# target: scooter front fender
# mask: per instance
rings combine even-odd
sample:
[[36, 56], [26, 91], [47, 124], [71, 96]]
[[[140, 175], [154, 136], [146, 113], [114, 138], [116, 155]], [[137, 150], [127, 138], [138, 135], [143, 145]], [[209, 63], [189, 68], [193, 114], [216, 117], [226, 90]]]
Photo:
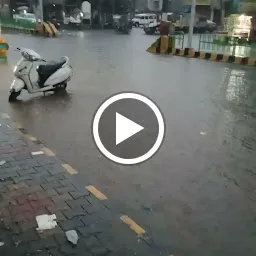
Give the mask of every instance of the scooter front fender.
[[25, 85], [24, 81], [18, 78], [15, 78], [12, 83], [10, 88], [10, 92], [14, 91], [17, 92], [21, 91], [25, 86]]

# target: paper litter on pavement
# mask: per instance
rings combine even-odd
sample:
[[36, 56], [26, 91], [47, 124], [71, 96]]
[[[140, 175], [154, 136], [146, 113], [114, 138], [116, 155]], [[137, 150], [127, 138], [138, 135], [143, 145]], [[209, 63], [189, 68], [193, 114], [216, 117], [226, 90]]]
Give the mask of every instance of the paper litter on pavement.
[[77, 245], [78, 239], [78, 235], [76, 231], [74, 230], [68, 230], [70, 231], [66, 231], [65, 233], [68, 241], [75, 245]]
[[42, 215], [36, 216], [36, 219], [38, 226], [37, 230], [40, 231], [47, 230], [55, 228], [56, 225], [57, 227], [57, 222], [54, 220], [56, 220], [56, 216], [55, 214], [51, 215], [43, 214], [45, 215]]
[[35, 151], [37, 152], [32, 152], [30, 153], [34, 156], [44, 154], [44, 152], [42, 151]]
[[1, 166], [5, 164], [7, 162], [3, 160], [1, 161], [0, 162], [0, 166]]

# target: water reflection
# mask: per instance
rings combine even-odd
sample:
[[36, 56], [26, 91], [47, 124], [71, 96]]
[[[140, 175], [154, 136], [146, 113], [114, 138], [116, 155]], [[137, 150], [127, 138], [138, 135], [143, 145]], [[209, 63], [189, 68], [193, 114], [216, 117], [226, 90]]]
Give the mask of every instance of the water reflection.
[[256, 100], [256, 96], [254, 86], [254, 81], [249, 72], [242, 69], [226, 69], [223, 75], [221, 86], [222, 96], [222, 106], [218, 120], [218, 135], [221, 139], [222, 143], [220, 149], [225, 155], [225, 162], [221, 168], [221, 175], [234, 184], [240, 187], [247, 197], [251, 199], [253, 195], [249, 192], [256, 190], [256, 163], [253, 156], [256, 150], [256, 118], [255, 114]]
[[55, 114], [64, 113], [68, 111], [72, 107], [73, 101], [72, 94], [65, 91], [58, 94], [49, 94], [45, 96], [40, 95], [36, 96], [25, 95], [23, 99], [18, 101], [15, 103], [10, 105], [13, 116], [17, 116], [19, 120], [23, 120], [25, 121], [32, 122], [36, 119], [38, 120], [43, 113], [47, 113], [50, 117], [53, 113]]

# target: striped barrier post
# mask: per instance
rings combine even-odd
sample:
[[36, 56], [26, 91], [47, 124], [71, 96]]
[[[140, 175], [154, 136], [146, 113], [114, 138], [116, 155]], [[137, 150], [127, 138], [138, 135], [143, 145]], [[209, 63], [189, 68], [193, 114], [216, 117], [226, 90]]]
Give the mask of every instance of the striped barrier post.
[[9, 45], [7, 43], [5, 39], [1, 38], [0, 39], [0, 60], [3, 61], [7, 61], [7, 50], [9, 49]]
[[179, 44], [183, 49], [184, 39], [184, 34], [174, 34], [176, 35], [166, 36], [160, 36], [147, 50], [148, 52], [156, 54], [162, 54], [167, 55], [171, 53], [174, 54], [176, 54], [176, 44]]

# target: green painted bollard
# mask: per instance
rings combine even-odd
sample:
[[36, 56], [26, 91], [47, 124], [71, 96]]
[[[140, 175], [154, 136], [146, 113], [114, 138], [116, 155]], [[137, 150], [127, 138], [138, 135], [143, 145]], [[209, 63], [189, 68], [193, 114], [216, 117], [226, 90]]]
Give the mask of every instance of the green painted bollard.
[[9, 45], [7, 43], [5, 39], [1, 38], [0, 39], [0, 60], [2, 60], [6, 61], [7, 59], [7, 50], [9, 49]]
[[171, 41], [171, 47], [174, 48], [175, 48], [176, 43], [175, 45], [176, 41], [176, 37], [172, 35], [171, 37], [170, 35]]
[[170, 52], [174, 51], [172, 50], [175, 49], [175, 36], [169, 36], [169, 45], [168, 43], [169, 48], [169, 52]]

